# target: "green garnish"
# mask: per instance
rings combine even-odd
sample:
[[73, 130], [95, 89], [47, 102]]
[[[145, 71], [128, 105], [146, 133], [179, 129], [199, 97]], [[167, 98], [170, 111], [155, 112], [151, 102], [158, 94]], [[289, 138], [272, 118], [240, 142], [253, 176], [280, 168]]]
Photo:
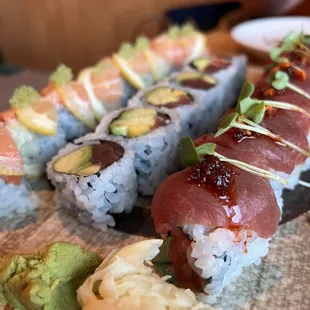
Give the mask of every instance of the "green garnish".
[[110, 68], [112, 64], [107, 61], [102, 61], [98, 63], [93, 69], [93, 73], [98, 75], [102, 73], [104, 71]]
[[289, 59], [285, 57], [280, 57], [282, 53], [292, 50], [295, 50], [296, 47], [299, 39], [299, 35], [295, 32], [291, 32], [285, 37], [281, 45], [281, 46], [273, 48], [269, 54], [272, 61], [279, 63], [284, 63], [289, 62]]
[[189, 22], [185, 23], [185, 24], [181, 26], [180, 30], [180, 34], [184, 36], [192, 35], [192, 34], [196, 32], [196, 30], [194, 26]]
[[177, 39], [175, 38], [179, 37], [180, 33], [180, 29], [179, 26], [175, 25], [172, 26], [168, 29], [167, 34], [171, 39]]
[[262, 100], [256, 99], [251, 97], [254, 91], [254, 86], [251, 82], [247, 81], [244, 84], [240, 93], [236, 109], [237, 113], [244, 116], [249, 119], [253, 120], [257, 125], [263, 120], [267, 106], [281, 109], [290, 110], [296, 111], [302, 113], [310, 118], [310, 113], [303, 109], [297, 106], [287, 103], [279, 101], [267, 100]]
[[141, 36], [137, 38], [135, 48], [140, 51], [142, 51], [149, 48], [150, 46], [149, 40], [148, 38], [144, 36]]
[[236, 128], [247, 131], [254, 132], [267, 136], [277, 141], [282, 143], [307, 157], [310, 157], [310, 153], [297, 146], [290, 142], [273, 133], [267, 129], [259, 125], [236, 112], [232, 112], [223, 117], [219, 125], [220, 129], [216, 133], [214, 137], [218, 137], [227, 131], [232, 128]]
[[153, 257], [152, 263], [157, 274], [161, 277], [168, 276], [172, 277], [166, 281], [175, 284], [176, 282], [176, 277], [175, 272], [172, 266], [171, 261], [169, 257], [169, 253], [171, 248], [172, 241], [172, 237], [167, 237], [163, 242], [163, 243], [159, 249], [159, 253], [154, 259]]
[[216, 152], [216, 143], [209, 143], [203, 144], [195, 148], [193, 141], [190, 137], [182, 137], [181, 140], [181, 145], [186, 145], [186, 148], [180, 148], [179, 150], [182, 155], [183, 159], [189, 156], [189, 160], [182, 161], [188, 163], [187, 168], [195, 164], [199, 164], [199, 163], [204, 160], [200, 158], [207, 155], [217, 157], [221, 161], [226, 162], [243, 170], [250, 173], [263, 177], [270, 179], [274, 179], [284, 184], [287, 184], [287, 181], [280, 177], [268, 171], [246, 163], [241, 161], [235, 160], [224, 156]]
[[55, 84], [59, 86], [62, 86], [68, 84], [73, 78], [73, 74], [71, 69], [65, 65], [63, 64], [62, 64], [58, 66], [58, 67], [51, 75], [49, 79], [50, 82]]
[[170, 263], [169, 253], [171, 248], [172, 241], [172, 237], [170, 236], [165, 239], [159, 249], [159, 252], [157, 256], [153, 258], [152, 263]]
[[11, 103], [12, 108], [17, 108], [26, 107], [32, 104], [38, 100], [40, 99], [40, 94], [32, 87], [23, 85], [18, 88], [14, 91], [13, 95], [10, 100], [10, 105]]
[[121, 46], [118, 53], [119, 56], [125, 59], [129, 59], [133, 57], [135, 54], [135, 48], [130, 43], [126, 42], [121, 45]]
[[310, 99], [310, 94], [309, 94], [302, 89], [289, 82], [289, 78], [288, 74], [282, 71], [278, 71], [274, 74], [273, 78], [272, 85], [275, 89], [280, 90], [287, 88], [292, 90], [308, 99]]

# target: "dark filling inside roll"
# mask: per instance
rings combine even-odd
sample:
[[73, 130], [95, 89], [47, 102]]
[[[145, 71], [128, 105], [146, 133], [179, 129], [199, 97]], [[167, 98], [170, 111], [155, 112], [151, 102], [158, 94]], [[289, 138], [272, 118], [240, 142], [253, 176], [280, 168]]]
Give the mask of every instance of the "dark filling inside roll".
[[149, 108], [138, 108], [134, 109], [129, 109], [123, 112], [115, 119], [110, 123], [109, 130], [111, 134], [132, 138], [144, 135], [160, 127], [168, 125], [170, 123], [170, 119], [168, 115], [160, 113], [153, 109]]
[[53, 166], [55, 171], [60, 173], [73, 174], [81, 176], [89, 176], [97, 173], [101, 170], [106, 168], [122, 158], [124, 154], [124, 148], [120, 145], [114, 142], [113, 141], [100, 141], [101, 144], [85, 145], [78, 149], [70, 153], [63, 156], [56, 161]]
[[195, 69], [206, 74], [213, 74], [218, 72], [229, 67], [231, 65], [231, 61], [229, 59], [217, 58], [212, 59], [204, 57], [192, 61], [190, 65]]
[[186, 72], [181, 74], [176, 78], [176, 82], [180, 85], [184, 87], [187, 87], [195, 89], [207, 90], [210, 89], [216, 85], [216, 80], [211, 77], [195, 72]]
[[170, 87], [162, 86], [164, 87], [159, 87], [154, 89], [146, 94], [145, 97], [145, 101], [150, 105], [152, 105], [160, 107], [165, 107], [171, 109], [176, 108], [180, 106], [192, 104], [194, 103], [192, 96], [184, 90], [171, 88]]

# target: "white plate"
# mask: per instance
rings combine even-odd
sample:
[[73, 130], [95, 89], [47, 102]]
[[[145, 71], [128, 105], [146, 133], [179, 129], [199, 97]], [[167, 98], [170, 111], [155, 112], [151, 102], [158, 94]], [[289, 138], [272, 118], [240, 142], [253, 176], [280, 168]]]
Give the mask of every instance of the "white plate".
[[231, 30], [231, 34], [234, 40], [240, 44], [252, 50], [265, 53], [271, 50], [274, 46], [278, 44], [281, 39], [291, 31], [295, 31], [300, 32], [302, 29], [305, 33], [310, 34], [310, 17], [275, 17], [269, 18], [256, 19], [245, 22], [237, 25]]

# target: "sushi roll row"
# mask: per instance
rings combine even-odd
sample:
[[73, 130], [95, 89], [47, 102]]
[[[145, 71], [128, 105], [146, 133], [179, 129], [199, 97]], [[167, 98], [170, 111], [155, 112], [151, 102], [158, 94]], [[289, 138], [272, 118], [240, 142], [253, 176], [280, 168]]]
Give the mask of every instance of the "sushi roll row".
[[158, 188], [152, 202], [152, 215], [156, 230], [165, 239], [160, 252], [160, 260], [155, 262], [155, 267], [162, 276], [170, 275], [180, 287], [193, 289], [201, 300], [213, 303], [227, 285], [242, 272], [243, 267], [259, 263], [262, 257], [268, 253], [268, 242], [275, 233], [280, 219], [282, 206], [282, 192], [284, 188], [293, 189], [299, 181], [301, 171], [307, 169], [310, 155], [309, 149], [310, 105], [309, 85], [310, 51], [309, 38], [301, 34], [291, 33], [270, 54], [272, 62], [256, 86], [247, 81], [242, 88], [236, 108], [227, 112], [221, 120], [216, 133], [204, 135], [194, 141], [187, 137], [182, 138], [180, 152], [182, 161], [187, 168], [168, 177]]
[[[35, 198], [36, 203], [32, 203], [34, 195], [29, 184], [39, 179], [45, 172], [46, 163], [67, 143], [94, 130], [103, 116], [110, 112], [126, 106], [128, 100], [136, 91], [161, 79], [170, 72], [178, 69], [186, 62], [198, 56], [206, 54], [206, 36], [187, 24], [180, 27], [174, 26], [165, 33], [150, 41], [146, 38], [139, 37], [134, 45], [126, 43], [111, 57], [105, 58], [96, 65], [82, 71], [75, 80], [69, 67], [60, 65], [54, 73], [50, 75], [48, 86], [38, 92], [31, 87], [23, 86], [15, 91], [11, 100], [11, 109], [0, 113], [0, 121], [5, 133], [1, 141], [4, 151], [1, 167], [1, 206], [0, 217], [10, 215], [11, 211], [22, 212], [28, 209], [15, 203], [11, 194], [20, 189], [23, 196], [31, 198], [27, 204], [33, 204], [33, 209], [38, 204]], [[23, 169], [18, 172], [12, 172], [9, 168], [10, 158], [9, 147], [16, 151], [13, 156], [17, 156], [22, 162]], [[169, 49], [163, 50], [161, 45], [169, 42]], [[184, 46], [184, 42], [188, 40], [194, 44], [190, 46]], [[19, 182], [10, 182], [17, 177]], [[10, 134], [10, 143], [6, 142]]]
[[[110, 188], [107, 184], [100, 186], [92, 183], [102, 178], [97, 171], [93, 171], [91, 176], [79, 176], [72, 170], [58, 171], [55, 163], [63, 157], [67, 150], [71, 151], [71, 146], [67, 146], [49, 165], [48, 176], [57, 189], [56, 203], [64, 208], [83, 222], [97, 228], [104, 229], [115, 224], [111, 214], [131, 211], [135, 203], [135, 196], [144, 197], [137, 202], [145, 204], [145, 198], [152, 196], [159, 185], [167, 176], [176, 171], [181, 166], [177, 156], [177, 149], [181, 135], [188, 135], [194, 138], [203, 133], [212, 131], [220, 117], [220, 113], [232, 105], [232, 101], [224, 101], [224, 85], [211, 76], [196, 72], [186, 70], [169, 76], [166, 81], [144, 91], [139, 92], [128, 104], [129, 107], [111, 112], [103, 117], [95, 132], [75, 140], [75, 145], [101, 140], [106, 137], [123, 146], [135, 154], [130, 163], [136, 174], [136, 180], [124, 177], [123, 181], [126, 188], [132, 188], [131, 199], [112, 186], [113, 193], [106, 193], [105, 187]], [[241, 57], [242, 61], [240, 66], [245, 66], [245, 59]], [[117, 166], [111, 170], [117, 172]], [[106, 157], [103, 151], [101, 157]], [[101, 171], [103, 175], [109, 172]], [[232, 70], [230, 65], [227, 70]], [[56, 172], [62, 172], [61, 176]], [[116, 202], [118, 207], [113, 206]]]

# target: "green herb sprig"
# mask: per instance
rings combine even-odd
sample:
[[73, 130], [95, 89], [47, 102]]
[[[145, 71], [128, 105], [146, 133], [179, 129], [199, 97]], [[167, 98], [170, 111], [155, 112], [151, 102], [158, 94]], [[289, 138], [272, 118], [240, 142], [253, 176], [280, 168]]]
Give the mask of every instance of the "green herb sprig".
[[291, 83], [290, 83], [288, 74], [282, 71], [278, 71], [274, 74], [273, 78], [272, 83], [271, 83], [274, 88], [278, 90], [282, 90], [286, 88], [290, 89], [295, 92], [301, 95], [310, 100], [310, 94], [304, 91], [304, 90], [297, 86]]
[[241, 161], [235, 160], [224, 156], [216, 152], [216, 143], [209, 143], [203, 144], [197, 147], [195, 147], [194, 143], [190, 137], [182, 137], [180, 143], [179, 152], [181, 159], [182, 163], [187, 167], [193, 166], [195, 164], [200, 164], [203, 160], [202, 156], [211, 155], [217, 157], [221, 161], [226, 162], [239, 168], [247, 172], [263, 177], [270, 179], [274, 179], [284, 184], [288, 184], [286, 180], [268, 171], [246, 163]]

